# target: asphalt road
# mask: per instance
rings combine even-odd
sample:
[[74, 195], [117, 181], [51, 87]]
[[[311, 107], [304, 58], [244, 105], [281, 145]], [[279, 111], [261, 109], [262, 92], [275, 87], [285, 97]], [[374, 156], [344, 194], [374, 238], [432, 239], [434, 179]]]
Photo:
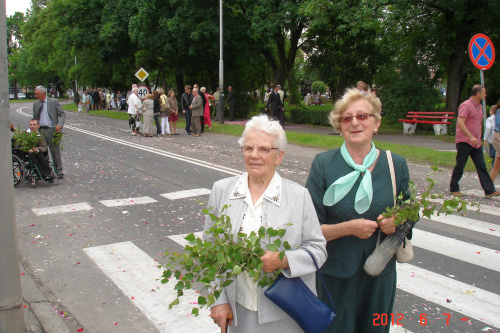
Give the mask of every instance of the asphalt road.
[[[204, 219], [201, 211], [208, 199], [208, 192], [215, 181], [243, 171], [243, 161], [236, 138], [206, 132], [201, 138], [188, 137], [182, 129], [179, 136], [146, 138], [131, 136], [125, 121], [68, 113], [63, 140], [64, 150], [62, 154], [65, 178], [52, 184], [42, 183], [35, 190], [28, 182], [15, 189], [20, 258], [56, 310], [63, 312], [72, 333], [82, 328], [84, 332], [172, 332], [217, 331], [212, 324], [188, 315], [189, 304], [175, 312], [163, 311], [168, 287], [155, 280], [161, 278], [161, 270], [151, 267], [164, 262], [163, 255], [166, 251], [182, 249], [173, 236], [202, 230]], [[410, 332], [467, 332], [496, 331], [500, 330], [500, 257], [498, 241], [500, 236], [500, 203], [498, 199], [486, 200], [476, 196], [486, 209], [481, 213], [467, 212], [465, 221], [456, 216], [446, 220], [420, 220], [415, 237], [416, 257], [410, 264], [398, 265], [398, 288], [393, 317]], [[284, 177], [305, 185], [312, 158], [321, 150], [288, 145], [283, 163], [277, 171]], [[11, 116], [14, 123], [26, 129], [31, 111], [31, 103], [11, 104]], [[421, 190], [430, 168], [410, 164], [411, 178]], [[480, 187], [476, 174], [466, 174], [461, 183], [463, 190], [472, 195]], [[446, 170], [435, 176], [438, 181], [434, 192], [447, 193], [450, 171]], [[204, 188], [204, 194], [176, 199], [163, 195]], [[384, 315], [374, 317], [375, 323], [384, 325]], [[67, 212], [62, 211], [64, 205], [70, 205]], [[450, 313], [449, 322], [443, 313]], [[394, 325], [393, 331], [402, 330]]]

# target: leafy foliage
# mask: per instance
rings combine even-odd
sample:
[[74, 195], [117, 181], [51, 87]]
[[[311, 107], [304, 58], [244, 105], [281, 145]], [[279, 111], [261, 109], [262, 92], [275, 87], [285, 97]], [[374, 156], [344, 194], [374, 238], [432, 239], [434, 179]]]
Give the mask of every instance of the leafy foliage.
[[318, 91], [322, 94], [326, 92], [327, 85], [324, 82], [320, 81], [316, 81], [312, 83], [311, 88], [312, 91], [315, 95]]
[[323, 126], [331, 126], [328, 120], [328, 116], [331, 110], [314, 110], [314, 108], [307, 108], [302, 105], [300, 105], [290, 110], [291, 118], [290, 120], [294, 123], [301, 124], [309, 124]]
[[56, 132], [58, 131], [54, 131], [52, 143], [55, 146], [61, 144], [61, 150], [64, 150], [62, 144], [62, 140], [64, 133], [62, 131]]
[[[397, 203], [395, 207], [388, 207], [382, 215], [385, 217], [396, 216], [394, 223], [397, 226], [402, 224], [407, 221], [418, 221], [420, 214], [425, 217], [430, 219], [433, 215], [439, 216], [441, 214], [449, 215], [455, 212], [460, 213], [466, 212], [469, 203], [459, 197], [454, 197], [444, 200], [439, 208], [437, 199], [443, 199], [443, 194], [432, 194], [431, 192], [436, 183], [436, 180], [430, 177], [435, 171], [440, 171], [436, 165], [430, 168], [433, 170], [426, 179], [428, 185], [422, 193], [420, 197], [417, 197], [416, 192], [416, 187], [414, 183], [410, 181], [410, 198], [403, 200], [404, 194], [402, 193], [396, 197]], [[473, 207], [477, 203], [472, 203]]]
[[15, 146], [17, 147], [21, 150], [27, 152], [34, 147], [36, 147], [38, 140], [38, 136], [37, 138], [38, 133], [34, 132], [29, 132], [21, 130], [21, 128], [17, 128], [14, 135], [13, 134], [13, 138], [15, 142]]
[[[229, 217], [224, 214], [228, 207], [224, 206], [221, 215], [217, 216], [211, 213], [206, 208], [203, 212], [209, 215], [214, 223], [207, 233], [209, 237], [205, 241], [191, 233], [184, 238], [190, 243], [184, 247], [184, 253], [166, 253], [168, 261], [163, 267], [165, 267], [161, 282], [168, 283], [170, 278], [174, 277], [178, 281], [173, 289], [177, 291], [177, 298], [169, 306], [169, 310], [180, 302], [179, 297], [183, 296], [185, 290], [192, 289], [194, 283], [200, 283], [205, 286], [199, 292], [208, 292], [207, 297], [199, 295], [198, 300], [198, 306], [193, 308], [192, 314], [198, 315], [198, 309], [211, 306], [220, 295], [223, 288], [229, 286], [239, 274], [245, 274], [263, 288], [272, 284], [282, 270], [278, 270], [272, 274], [266, 274], [262, 272], [262, 262], [260, 258], [266, 250], [277, 252], [281, 249], [290, 250], [291, 248], [287, 241], [280, 241], [287, 231], [281, 228], [277, 230], [262, 226], [257, 233], [252, 232], [248, 235], [240, 232], [235, 236], [232, 232], [232, 225]], [[283, 250], [279, 255], [282, 260], [284, 256]], [[176, 269], [176, 265], [180, 266], [180, 269]]]

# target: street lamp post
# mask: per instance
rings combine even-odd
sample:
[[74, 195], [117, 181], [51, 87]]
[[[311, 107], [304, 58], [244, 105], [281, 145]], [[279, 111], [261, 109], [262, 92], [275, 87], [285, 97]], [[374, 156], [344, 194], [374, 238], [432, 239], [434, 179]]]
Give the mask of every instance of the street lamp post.
[[224, 68], [223, 57], [223, 0], [220, 0], [220, 49], [219, 72], [219, 111], [218, 109], [219, 115], [219, 124], [224, 124], [224, 87], [223, 76], [224, 78], [223, 72]]

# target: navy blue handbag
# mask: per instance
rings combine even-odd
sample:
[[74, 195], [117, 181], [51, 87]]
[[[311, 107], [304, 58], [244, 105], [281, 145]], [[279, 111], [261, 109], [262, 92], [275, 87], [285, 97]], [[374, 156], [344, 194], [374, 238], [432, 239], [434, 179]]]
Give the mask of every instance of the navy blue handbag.
[[300, 277], [294, 278], [287, 278], [281, 273], [270, 287], [264, 292], [267, 298], [289, 315], [302, 329], [306, 333], [319, 333], [324, 332], [335, 318], [336, 314], [335, 308], [320, 271], [314, 258], [310, 252], [306, 251], [311, 257], [316, 267], [317, 271], [329, 300], [331, 308], [324, 304], [305, 284]]

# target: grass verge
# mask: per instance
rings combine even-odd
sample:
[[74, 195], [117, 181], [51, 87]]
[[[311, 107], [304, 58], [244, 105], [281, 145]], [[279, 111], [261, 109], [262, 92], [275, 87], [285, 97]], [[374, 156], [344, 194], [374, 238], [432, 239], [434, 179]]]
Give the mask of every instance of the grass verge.
[[[456, 154], [451, 152], [440, 152], [432, 149], [412, 146], [381, 142], [374, 140], [376, 146], [382, 149], [391, 151], [404, 157], [409, 161], [416, 164], [425, 165], [435, 165], [437, 162], [438, 167], [453, 168], [455, 163]], [[344, 140], [341, 136], [327, 136], [320, 134], [314, 134], [298, 132], [291, 130], [286, 131], [288, 143], [309, 147], [324, 149], [332, 149], [339, 148], [342, 144]], [[212, 122], [212, 128], [209, 132], [240, 137], [244, 129], [242, 125], [227, 124], [221, 125], [216, 122]], [[101, 116], [115, 119], [128, 120], [128, 113], [122, 112], [104, 110], [90, 111], [91, 115]], [[67, 104], [62, 107], [66, 110], [76, 112], [78, 108], [73, 104]], [[475, 171], [475, 168], [470, 158], [464, 171]], [[181, 118], [176, 125], [179, 130], [185, 128], [185, 121]], [[485, 159], [487, 166], [491, 165], [491, 160], [485, 155]], [[386, 133], [390, 133], [389, 129]]]

